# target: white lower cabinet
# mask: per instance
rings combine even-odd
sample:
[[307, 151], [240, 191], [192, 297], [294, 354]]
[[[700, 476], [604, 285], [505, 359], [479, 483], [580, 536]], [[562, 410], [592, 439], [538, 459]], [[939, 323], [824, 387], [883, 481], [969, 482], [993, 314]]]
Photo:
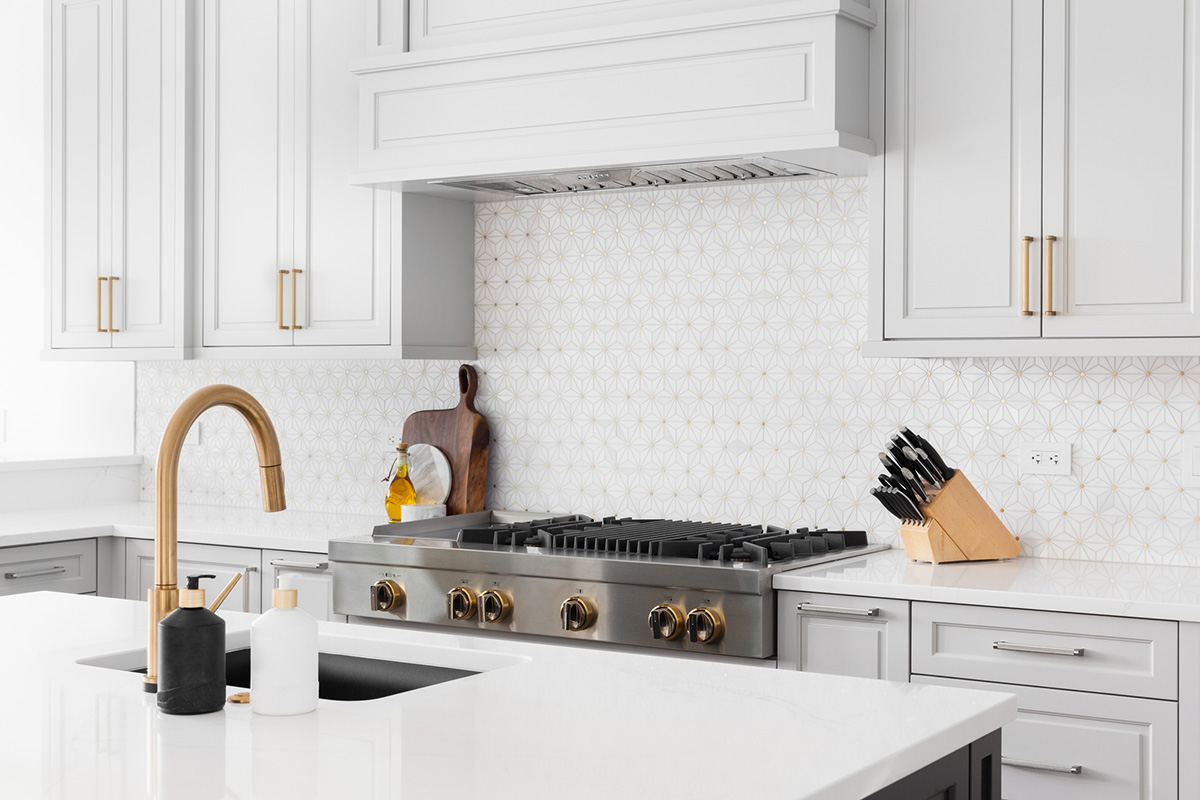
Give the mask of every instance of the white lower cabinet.
[[[238, 572], [243, 577], [221, 606], [224, 610], [257, 612], [261, 610], [261, 578], [260, 567], [261, 551], [257, 549], [180, 543], [178, 547], [178, 584], [184, 587], [186, 576], [194, 574], [211, 574], [216, 576], [215, 580], [203, 582], [202, 586], [207, 589], [210, 602]], [[154, 541], [136, 539], [127, 540], [125, 560], [125, 599], [146, 600], [148, 591], [154, 586]]]
[[1014, 693], [1018, 698], [1018, 719], [1003, 728], [1002, 763], [1002, 785], [1005, 800], [1034, 800], [1042, 798], [1065, 800], [1167, 800], [1179, 797], [1176, 768], [1178, 707], [1175, 702], [913, 675], [912, 682]]
[[780, 592], [778, 598], [779, 637], [777, 662], [779, 667], [800, 671], [907, 682], [909, 675], [909, 602], [899, 600], [794, 592]]
[[1200, 738], [1200, 625], [1170, 621], [790, 591], [778, 592], [778, 668], [1013, 693], [1019, 698], [1019, 717], [1003, 729], [1003, 800], [1165, 800], [1200, 797], [1200, 764], [1196, 756]]
[[346, 622], [346, 616], [333, 613], [332, 573], [329, 569], [328, 559], [326, 555], [301, 552], [263, 550], [262, 555], [264, 579], [262, 585], [262, 597], [261, 606], [264, 611], [272, 607], [272, 590], [278, 587], [281, 576], [288, 578], [290, 587], [298, 589], [298, 606], [318, 620]]
[[79, 540], [0, 548], [0, 596], [38, 591], [52, 591], [80, 594], [94, 593], [97, 588], [97, 541], [93, 539]]

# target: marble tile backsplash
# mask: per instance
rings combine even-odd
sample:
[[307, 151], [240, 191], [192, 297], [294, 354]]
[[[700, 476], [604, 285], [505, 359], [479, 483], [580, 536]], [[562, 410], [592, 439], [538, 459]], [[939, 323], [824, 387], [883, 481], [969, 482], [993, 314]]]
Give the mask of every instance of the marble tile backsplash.
[[[866, 528], [879, 540], [895, 539], [895, 522], [867, 497], [880, 445], [900, 423], [919, 429], [970, 477], [1031, 555], [1200, 565], [1200, 490], [1181, 486], [1182, 433], [1200, 433], [1200, 358], [877, 360], [859, 354], [867, 318], [867, 184], [864, 178], [637, 191], [481, 204], [476, 209], [476, 325], [482, 386], [477, 406], [489, 416], [493, 437], [487, 502], [505, 508]], [[153, 499], [153, 457], [169, 414], [188, 393], [208, 383], [227, 382], [246, 387], [263, 401], [281, 433], [290, 508], [380, 514], [390, 453], [372, 436], [416, 410], [456, 404], [455, 362], [345, 361], [146, 362], [137, 367], [137, 447], [148, 460], [142, 474], [142, 499]], [[254, 446], [240, 419], [218, 409], [202, 417], [203, 440], [182, 459], [182, 502], [248, 506], [259, 504]], [[1017, 462], [1022, 441], [1055, 439], [1074, 445], [1071, 476], [1020, 476]]]

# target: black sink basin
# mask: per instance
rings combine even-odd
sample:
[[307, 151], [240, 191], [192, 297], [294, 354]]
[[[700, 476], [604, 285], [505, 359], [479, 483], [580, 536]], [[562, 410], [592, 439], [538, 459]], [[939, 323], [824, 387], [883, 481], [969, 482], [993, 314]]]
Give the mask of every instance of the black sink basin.
[[[350, 701], [373, 700], [470, 676], [477, 672], [440, 667], [321, 652], [318, 657], [319, 698], [331, 700]], [[251, 652], [249, 647], [226, 652], [226, 684], [248, 689], [250, 685]], [[145, 667], [133, 671], [145, 674]]]

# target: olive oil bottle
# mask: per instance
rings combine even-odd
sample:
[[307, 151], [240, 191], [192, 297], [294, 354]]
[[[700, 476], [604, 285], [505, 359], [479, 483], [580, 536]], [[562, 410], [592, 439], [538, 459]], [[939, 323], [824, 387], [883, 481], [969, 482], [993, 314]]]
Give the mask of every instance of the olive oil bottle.
[[397, 446], [397, 455], [395, 475], [390, 484], [385, 503], [390, 522], [401, 522], [402, 505], [416, 504], [416, 493], [408, 472], [408, 446], [405, 442]]

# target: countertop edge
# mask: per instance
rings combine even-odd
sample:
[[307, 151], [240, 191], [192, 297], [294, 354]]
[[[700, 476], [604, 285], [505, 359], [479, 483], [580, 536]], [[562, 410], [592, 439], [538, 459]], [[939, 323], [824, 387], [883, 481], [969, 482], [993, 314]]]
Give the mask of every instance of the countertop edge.
[[[1072, 596], [1029, 591], [976, 587], [967, 585], [943, 586], [897, 583], [858, 578], [853, 579], [821, 574], [819, 566], [812, 569], [815, 574], [806, 574], [804, 569], [776, 574], [771, 585], [778, 591], [795, 591], [900, 600], [1011, 608], [1040, 611], [1074, 613], [1183, 622], [1200, 622], [1200, 604], [1143, 599], [1131, 599], [1093, 596]], [[1157, 565], [1115, 565], [1108, 562], [1077, 561], [1078, 569], [1085, 571], [1092, 569], [1099, 571], [1116, 566], [1137, 567]], [[889, 556], [883, 553], [861, 556], [862, 560]], [[1179, 567], [1195, 571], [1200, 580], [1200, 568]], [[835, 563], [841, 567], [851, 564], [852, 560]], [[1028, 559], [1041, 562], [1045, 559]]]

